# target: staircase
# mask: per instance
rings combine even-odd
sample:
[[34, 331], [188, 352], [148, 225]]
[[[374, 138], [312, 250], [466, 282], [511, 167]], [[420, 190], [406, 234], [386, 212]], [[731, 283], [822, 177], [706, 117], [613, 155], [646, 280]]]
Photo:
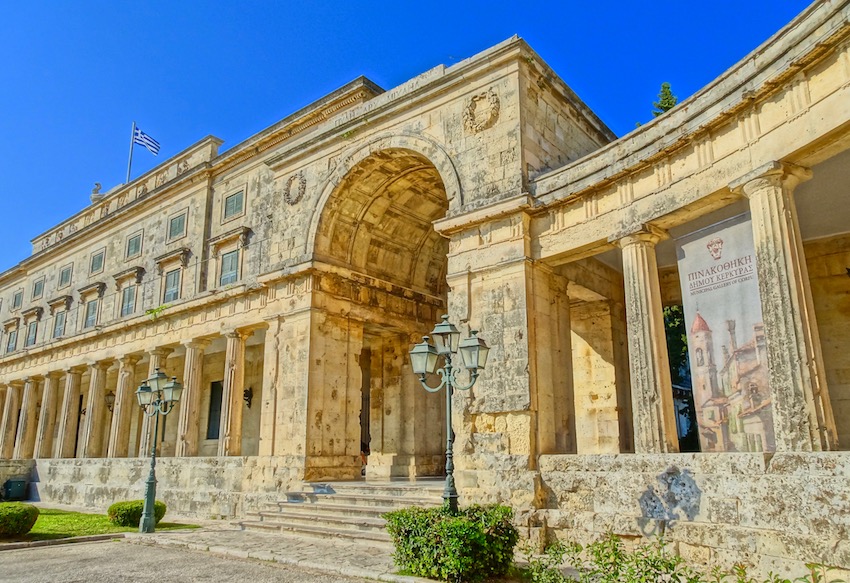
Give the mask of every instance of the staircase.
[[414, 482], [405, 480], [332, 482], [333, 483], [304, 483], [300, 491], [286, 492], [286, 499], [270, 505], [265, 510], [247, 513], [247, 518], [239, 523], [243, 530], [294, 534], [324, 537], [342, 537], [388, 544], [391, 540], [384, 528], [385, 522], [381, 515], [387, 512], [408, 506], [438, 506], [442, 504], [443, 478], [420, 478]]

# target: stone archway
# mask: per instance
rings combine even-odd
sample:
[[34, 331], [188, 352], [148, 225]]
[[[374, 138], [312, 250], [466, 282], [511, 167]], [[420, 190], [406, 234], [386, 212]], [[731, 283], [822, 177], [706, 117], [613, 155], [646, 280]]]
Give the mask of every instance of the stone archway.
[[319, 277], [314, 294], [311, 378], [322, 379], [322, 383], [311, 383], [308, 396], [308, 479], [349, 478], [360, 474], [360, 443], [365, 441], [371, 450], [366, 477], [437, 475], [443, 471], [443, 400], [422, 390], [409, 368], [408, 348], [446, 309], [447, 288], [446, 279], [448, 241], [435, 232], [432, 223], [445, 216], [450, 206], [442, 173], [424, 153], [410, 148], [396, 147], [376, 150], [375, 141], [346, 158], [357, 162], [347, 166], [346, 174], [330, 181], [314, 224], [313, 255]]

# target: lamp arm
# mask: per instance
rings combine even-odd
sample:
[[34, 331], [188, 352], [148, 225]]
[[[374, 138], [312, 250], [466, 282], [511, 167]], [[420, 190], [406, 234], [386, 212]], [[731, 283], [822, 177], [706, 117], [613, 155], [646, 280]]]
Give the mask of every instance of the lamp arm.
[[458, 383], [458, 378], [457, 371], [453, 371], [452, 378], [453, 388], [457, 390], [461, 390], [465, 391], [471, 389], [475, 384], [480, 373], [479, 373], [477, 369], [469, 373], [471, 374], [471, 378], [470, 382], [466, 385], [462, 385]]
[[440, 384], [436, 387], [431, 387], [427, 384], [426, 380], [426, 376], [424, 374], [419, 376], [418, 379], [425, 390], [429, 392], [434, 393], [439, 391], [447, 385], [446, 376], [444, 370], [442, 368], [437, 371], [437, 373], [441, 378]]
[[154, 401], [152, 403], [142, 408], [145, 416], [149, 417], [153, 417], [158, 414], [157, 406]]

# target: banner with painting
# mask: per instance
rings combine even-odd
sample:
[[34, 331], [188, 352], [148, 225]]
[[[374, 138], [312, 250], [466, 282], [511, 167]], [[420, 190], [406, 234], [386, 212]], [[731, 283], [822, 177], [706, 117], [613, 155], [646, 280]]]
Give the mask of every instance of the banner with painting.
[[677, 240], [678, 266], [682, 295], [695, 407], [699, 430], [700, 445], [703, 452], [750, 452], [773, 451], [775, 447], [772, 412], [772, 397], [768, 381], [767, 357], [750, 217], [748, 213], [718, 223]]

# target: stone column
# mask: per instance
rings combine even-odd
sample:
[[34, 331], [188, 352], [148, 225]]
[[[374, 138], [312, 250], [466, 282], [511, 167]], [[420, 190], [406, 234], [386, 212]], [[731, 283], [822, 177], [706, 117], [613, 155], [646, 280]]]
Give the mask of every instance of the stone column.
[[132, 417], [139, 409], [135, 393], [136, 389], [135, 380], [135, 367], [141, 357], [136, 355], [127, 355], [118, 360], [119, 366], [115, 400], [107, 452], [107, 457], [128, 457], [129, 451], [129, 439]]
[[[143, 415], [140, 429], [139, 452], [139, 457], [149, 457], [151, 450], [155, 417], [150, 417]], [[165, 372], [165, 364], [168, 356], [174, 349], [159, 347], [149, 351], [149, 359], [148, 379], [154, 375], [157, 368], [161, 369]]]
[[62, 373], [56, 372], [50, 372], [46, 377], [43, 390], [41, 411], [38, 422], [38, 427], [35, 441], [34, 458], [47, 458], [52, 457], [53, 453], [54, 432], [55, 426], [58, 402], [60, 377]]
[[218, 446], [218, 456], [236, 456], [241, 455], [241, 446], [244, 376], [245, 341], [248, 335], [244, 332], [236, 330], [226, 333], [226, 353], [222, 397], [220, 435]]
[[18, 383], [10, 383], [6, 388], [6, 396], [4, 404], [2, 420], [0, 423], [0, 458], [9, 459], [13, 457], [18, 419], [18, 414], [20, 395], [20, 387]]
[[837, 445], [835, 423], [826, 384], [815, 314], [793, 193], [795, 186], [811, 177], [811, 171], [794, 165], [772, 162], [731, 183], [730, 188], [743, 194], [749, 199], [767, 350], [769, 382], [771, 391], [776, 447], [777, 451], [817, 451], [835, 449]]
[[180, 404], [175, 457], [197, 456], [198, 452], [199, 432], [199, 411], [200, 395], [202, 390], [204, 351], [210, 341], [197, 339], [184, 342], [186, 349], [183, 378], [183, 391]]
[[86, 409], [85, 422], [82, 434], [80, 454], [80, 458], [97, 458], [103, 456], [102, 448], [104, 424], [103, 420], [106, 403], [105, 397], [106, 391], [106, 371], [112, 362], [106, 361], [89, 364], [90, 380]]
[[63, 458], [73, 458], [76, 454], [75, 450], [77, 429], [79, 414], [79, 406], [82, 370], [81, 368], [71, 368], [66, 370], [65, 383], [57, 437], [54, 452], [54, 457]]
[[37, 425], [37, 401], [38, 397], [37, 392], [40, 377], [29, 377], [24, 379], [24, 387], [18, 424], [18, 428], [13, 455], [14, 459], [32, 459], [33, 455]]
[[655, 246], [665, 236], [659, 231], [648, 227], [641, 231], [621, 238], [618, 243], [622, 250], [622, 254], [627, 320], [632, 399], [636, 453], [666, 453], [678, 451], [678, 440], [663, 316]]

